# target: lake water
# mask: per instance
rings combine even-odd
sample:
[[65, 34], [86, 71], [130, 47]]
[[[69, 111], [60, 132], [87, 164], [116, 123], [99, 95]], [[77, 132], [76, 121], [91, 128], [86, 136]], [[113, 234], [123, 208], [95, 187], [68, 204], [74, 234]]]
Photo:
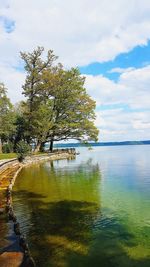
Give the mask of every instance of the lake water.
[[72, 160], [62, 160], [37, 164], [24, 168], [18, 176], [14, 189], [13, 198], [16, 214], [21, 224], [21, 228], [27, 239], [33, 256], [36, 261], [38, 267], [146, 267], [150, 267], [150, 146], [117, 146], [113, 147], [96, 147], [91, 150], [84, 148], [76, 148], [81, 153]]

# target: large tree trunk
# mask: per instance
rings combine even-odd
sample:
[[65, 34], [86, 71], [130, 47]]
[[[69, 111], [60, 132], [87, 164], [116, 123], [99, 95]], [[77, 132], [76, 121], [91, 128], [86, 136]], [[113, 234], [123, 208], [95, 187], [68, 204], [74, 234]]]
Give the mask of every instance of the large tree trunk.
[[40, 151], [41, 143], [42, 142], [37, 142], [37, 144], [34, 150], [35, 154], [36, 153]]
[[0, 153], [2, 153], [2, 142], [0, 137]]
[[54, 141], [55, 140], [51, 139], [50, 144], [50, 152], [54, 151], [53, 150], [53, 145]]
[[40, 152], [44, 152], [44, 148], [45, 142], [42, 142], [40, 146]]

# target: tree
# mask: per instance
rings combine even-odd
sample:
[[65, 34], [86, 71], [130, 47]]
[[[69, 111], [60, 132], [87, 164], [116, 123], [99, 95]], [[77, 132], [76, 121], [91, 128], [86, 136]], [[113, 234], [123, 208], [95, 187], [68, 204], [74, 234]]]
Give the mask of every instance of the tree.
[[31, 148], [27, 143], [23, 141], [19, 141], [16, 147], [17, 157], [20, 162], [22, 162], [29, 153], [31, 149]]
[[8, 97], [7, 96], [7, 90], [2, 82], [1, 84], [0, 82], [0, 154], [2, 151], [2, 145], [4, 141], [7, 142], [11, 137], [15, 131], [15, 124], [14, 126], [15, 118], [15, 114], [13, 108], [13, 106], [10, 101]]
[[[48, 51], [46, 60], [45, 61], [41, 58], [44, 51], [44, 47], [39, 47], [31, 53], [21, 53], [21, 56], [25, 63], [25, 69], [27, 73], [25, 84], [23, 86], [23, 94], [27, 97], [25, 117], [28, 122], [28, 130], [27, 128], [28, 136], [28, 143], [36, 139], [36, 150], [38, 150], [44, 140], [45, 141], [48, 129], [50, 128], [51, 123], [48, 115], [51, 111], [51, 107], [50, 102], [45, 95], [46, 92], [43, 90], [42, 77], [44, 71], [50, 71], [52, 67], [53, 63], [57, 58], [53, 53], [52, 49]], [[43, 94], [44, 91], [44, 96]]]
[[15, 108], [16, 117], [15, 121], [15, 125], [16, 129], [14, 139], [14, 150], [16, 150], [17, 144], [21, 141], [23, 141], [29, 143], [29, 139], [28, 126], [28, 121], [25, 115], [26, 113], [26, 103], [24, 101], [20, 101], [20, 102], [16, 104], [14, 108]]
[[66, 71], [61, 68], [55, 73], [56, 78], [53, 88], [51, 85], [51, 78], [52, 74], [48, 71], [44, 73], [44, 85], [48, 95], [51, 100], [52, 104], [52, 108], [51, 127], [47, 135], [47, 141], [50, 141], [50, 150], [53, 151], [53, 142], [63, 140], [74, 139], [88, 141], [97, 141], [98, 135], [98, 129], [94, 126], [95, 114], [95, 103], [87, 93], [84, 87], [85, 78], [81, 76], [79, 70], [75, 68]]
[[94, 110], [95, 108], [95, 103], [87, 93], [84, 87], [85, 78], [81, 76], [79, 70], [74, 68], [70, 70], [64, 70], [62, 64], [53, 64], [57, 58], [54, 54], [52, 50], [48, 51], [46, 62], [41, 59], [44, 49], [39, 47], [32, 53], [21, 53], [21, 56], [25, 63], [25, 68], [27, 72], [27, 75], [25, 83], [23, 87], [23, 94], [27, 97], [25, 117], [28, 123], [27, 127], [27, 131], [29, 134], [28, 143], [35, 141], [36, 145], [36, 152], [46, 141], [50, 142], [50, 150], [52, 151], [54, 141], [73, 139], [91, 141], [97, 141], [98, 131], [94, 124], [95, 116]]
[[42, 148], [45, 143], [47, 138], [47, 134], [49, 130], [52, 126], [51, 116], [52, 110], [51, 101], [47, 100], [46, 103], [40, 103], [38, 106], [38, 111], [37, 109], [34, 113], [33, 121], [34, 120], [33, 130], [35, 139], [35, 152], [37, 152], [42, 149]]

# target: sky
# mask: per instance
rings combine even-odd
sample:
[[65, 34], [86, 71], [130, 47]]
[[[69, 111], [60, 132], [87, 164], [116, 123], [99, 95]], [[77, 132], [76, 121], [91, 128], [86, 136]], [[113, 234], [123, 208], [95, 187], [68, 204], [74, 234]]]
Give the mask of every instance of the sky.
[[44, 46], [45, 50], [52, 49], [55, 55], [59, 56], [59, 61], [63, 64], [65, 68], [78, 67], [82, 73], [86, 78], [85, 86], [87, 91], [96, 102], [96, 125], [100, 130], [99, 141], [147, 140], [150, 139], [150, 0], [85, 0], [19, 0], [0, 0], [0, 81], [4, 83], [8, 89], [8, 94], [12, 102], [16, 103], [22, 99], [21, 88], [26, 76], [20, 56], [20, 51], [30, 52], [38, 46]]

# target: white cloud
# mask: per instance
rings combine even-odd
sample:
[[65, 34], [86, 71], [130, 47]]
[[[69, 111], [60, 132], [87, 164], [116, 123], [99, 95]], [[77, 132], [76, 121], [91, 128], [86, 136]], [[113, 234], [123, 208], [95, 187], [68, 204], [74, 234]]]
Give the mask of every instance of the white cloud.
[[148, 66], [143, 68], [130, 70], [131, 71], [124, 72], [121, 74], [118, 82], [115, 82], [101, 75], [96, 76], [90, 75], [85, 75], [86, 77], [86, 86], [88, 89], [89, 94], [93, 96], [97, 103], [97, 105], [123, 104], [127, 104], [132, 108], [149, 108], [150, 106], [150, 65]]
[[[55, 53], [60, 56], [60, 60], [66, 65], [83, 65], [95, 61], [106, 61], [114, 59], [119, 54], [123, 52], [127, 52], [137, 45], [145, 45], [150, 37], [150, 19], [149, 15], [150, 9], [150, 2], [147, 0], [114, 0], [112, 4], [110, 0], [92, 0], [78, 0], [74, 1], [66, 0], [50, 0], [31, 0], [33, 1], [25, 0], [10, 0], [8, 9], [8, 4], [1, 8], [1, 14], [16, 22], [16, 27], [14, 32], [8, 35], [3, 32], [4, 43], [2, 42], [3, 53], [0, 52], [0, 56], [4, 54], [7, 59], [13, 55], [15, 62], [20, 50], [29, 50], [38, 45], [43, 45], [47, 48], [54, 49]], [[3, 46], [7, 43], [6, 47]]]
[[149, 140], [150, 136], [149, 134], [150, 130], [150, 123], [149, 119], [150, 115], [150, 111], [142, 112], [126, 112], [122, 109], [115, 109], [117, 110], [98, 111], [97, 114], [97, 118], [96, 123], [100, 130], [99, 140], [104, 141], [113, 141], [134, 140]]
[[[0, 81], [4, 82], [9, 90], [9, 96], [14, 103], [22, 98], [21, 91], [21, 87], [26, 76], [15, 67], [20, 65], [19, 51], [30, 51], [38, 45], [42, 45], [47, 49], [54, 49], [55, 54], [59, 56], [60, 61], [67, 67], [69, 66], [84, 65], [96, 61], [102, 62], [112, 60], [121, 53], [129, 51], [138, 45], [146, 45], [150, 37], [150, 0], [115, 0], [112, 2], [109, 0], [75, 0], [77, 1], [69, 0], [31, 0], [0, 0], [0, 15], [9, 19], [15, 22], [15, 30], [8, 34], [3, 24], [0, 24]], [[150, 83], [150, 65], [140, 69], [120, 69], [111, 70], [111, 72], [116, 71], [121, 74], [118, 82], [114, 82], [102, 76], [97, 76], [87, 75], [86, 85], [89, 92], [97, 102], [97, 106], [104, 105], [129, 105], [130, 109], [141, 108], [150, 108], [150, 97], [149, 93]], [[141, 139], [148, 138], [149, 123], [148, 119], [149, 115], [148, 111], [127, 113], [121, 108], [116, 110], [109, 110], [100, 112], [100, 118], [98, 111], [97, 125], [100, 125], [101, 131], [101, 140]]]
[[25, 73], [18, 72], [13, 68], [11, 66], [5, 65], [0, 64], [0, 81], [4, 83], [8, 90], [8, 95], [12, 102], [15, 103], [23, 99], [23, 96], [21, 92], [21, 87], [24, 82], [25, 78]]
[[[101, 61], [110, 60], [122, 52], [127, 52], [137, 45], [144, 45], [150, 37], [150, 2], [147, 0], [140, 1], [136, 0], [114, 0], [113, 4], [108, 0], [78, 0], [74, 1], [66, 0], [38, 0], [21, 0], [0, 0], [0, 15], [6, 17], [10, 20], [15, 21], [15, 30], [11, 33], [6, 33], [4, 26], [0, 24], [0, 56], [1, 60], [0, 65], [0, 79], [5, 82], [11, 85], [10, 94], [14, 95], [11, 90], [17, 90], [16, 97], [17, 98], [17, 93], [21, 89], [20, 78], [23, 75], [13, 67], [20, 65], [19, 51], [30, 51], [38, 45], [42, 45], [47, 49], [54, 49], [55, 54], [60, 56], [60, 60], [67, 66], [71, 66], [87, 64], [96, 61]], [[107, 84], [107, 98], [111, 100], [117, 88], [115, 84], [111, 86], [111, 91], [109, 84], [111, 82], [103, 78], [100, 82], [103, 88], [103, 83]], [[12, 86], [12, 81], [7, 79], [12, 77], [8, 72], [11, 71], [15, 75], [16, 83], [15, 87]], [[6, 66], [8, 66], [8, 70], [6, 72]]]
[[125, 84], [120, 84], [113, 81], [101, 75], [96, 76], [90, 75], [83, 75], [87, 78], [86, 79], [85, 85], [88, 90], [88, 92], [95, 100], [97, 104], [97, 106], [102, 105], [121, 104], [125, 102], [125, 99], [122, 97], [123, 93], [125, 98], [126, 96], [125, 91], [126, 89], [124, 85]]
[[131, 107], [138, 108], [150, 108], [150, 65], [148, 66], [140, 69], [136, 69], [132, 71], [124, 73], [120, 76], [120, 79], [118, 84], [125, 87], [126, 88], [125, 97], [127, 98], [126, 101]]
[[135, 69], [136, 68], [131, 67], [127, 68], [123, 68], [117, 67], [118, 68], [114, 68], [107, 72], [110, 73], [120, 73], [129, 72]]
[[[86, 86], [90, 95], [96, 100], [98, 110], [96, 124], [101, 130], [100, 135], [100, 139], [104, 141], [113, 140], [133, 140], [150, 139], [150, 79], [150, 66], [139, 69], [135, 69], [122, 73], [118, 82], [114, 82], [105, 77], [99, 76], [86, 75]], [[103, 105], [107, 106], [106, 107], [106, 111], [102, 109]]]

